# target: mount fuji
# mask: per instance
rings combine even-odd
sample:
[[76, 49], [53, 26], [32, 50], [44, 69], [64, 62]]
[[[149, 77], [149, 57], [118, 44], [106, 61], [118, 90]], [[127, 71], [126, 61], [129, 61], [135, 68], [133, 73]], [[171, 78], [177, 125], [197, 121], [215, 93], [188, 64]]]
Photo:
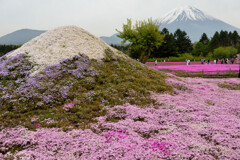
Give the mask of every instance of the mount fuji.
[[[190, 6], [184, 6], [186, 7], [182, 7], [175, 9], [164, 15], [160, 18], [156, 19], [157, 20], [161, 23], [161, 25], [160, 29], [166, 28], [170, 31], [168, 32], [174, 33], [178, 28], [185, 31], [193, 43], [194, 42], [199, 41], [200, 38], [203, 33], [207, 34], [209, 38], [213, 36], [213, 34], [217, 31], [225, 30], [228, 31], [232, 31], [236, 30], [239, 34], [240, 33], [240, 29], [235, 27], [209, 15], [198, 9], [194, 7]], [[117, 34], [115, 34], [110, 37], [99, 37], [102, 39], [107, 43], [110, 44], [121, 44], [121, 39], [117, 37]]]
[[182, 30], [186, 31], [189, 37], [192, 41], [193, 42], [199, 41], [200, 38], [203, 33], [207, 34], [209, 38], [213, 36], [213, 34], [217, 31], [225, 30], [228, 31], [232, 31], [236, 30], [239, 34], [240, 33], [240, 29], [237, 28], [218, 19], [213, 17], [194, 7], [190, 6], [184, 6], [186, 7], [181, 7], [173, 10], [166, 14], [162, 17], [158, 19], [160, 23], [162, 23], [161, 27], [159, 28], [167, 28], [170, 32], [174, 33], [179, 27]]

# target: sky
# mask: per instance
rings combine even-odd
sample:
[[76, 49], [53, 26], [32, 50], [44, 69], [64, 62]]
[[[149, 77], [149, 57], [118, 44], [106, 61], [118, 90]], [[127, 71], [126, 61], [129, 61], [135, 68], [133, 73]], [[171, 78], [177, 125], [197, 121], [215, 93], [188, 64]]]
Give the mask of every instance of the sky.
[[133, 21], [140, 20], [145, 20], [149, 18], [156, 19], [161, 17], [172, 9], [188, 5], [193, 6], [201, 10], [210, 15], [234, 26], [240, 29], [240, 0], [0, 0], [0, 37], [20, 29], [24, 29], [49, 30], [59, 26], [71, 25], [75, 25], [84, 29], [97, 36], [110, 36], [116, 32], [116, 29], [121, 30], [123, 23], [126, 23], [127, 18], [131, 18]]

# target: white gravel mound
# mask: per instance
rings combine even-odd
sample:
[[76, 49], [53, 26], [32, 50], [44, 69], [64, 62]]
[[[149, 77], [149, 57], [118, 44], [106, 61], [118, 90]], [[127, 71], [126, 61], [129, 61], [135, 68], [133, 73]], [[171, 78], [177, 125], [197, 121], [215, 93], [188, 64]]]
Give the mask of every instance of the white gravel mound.
[[105, 57], [105, 49], [109, 49], [115, 52], [117, 51], [108, 45], [103, 41], [81, 28], [74, 26], [62, 26], [44, 33], [37, 37], [26, 43], [21, 47], [10, 54], [6, 57], [11, 57], [20, 54], [26, 54], [30, 57], [29, 60], [36, 65], [33, 69], [31, 76], [36, 74], [47, 66], [59, 63], [62, 59], [70, 58], [76, 55], [83, 54], [87, 55], [91, 59], [100, 60]]

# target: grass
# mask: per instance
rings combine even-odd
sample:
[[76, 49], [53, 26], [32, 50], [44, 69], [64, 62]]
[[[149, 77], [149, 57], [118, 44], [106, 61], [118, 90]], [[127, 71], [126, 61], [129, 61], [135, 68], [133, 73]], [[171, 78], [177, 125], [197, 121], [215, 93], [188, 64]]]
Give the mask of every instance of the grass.
[[234, 78], [238, 77], [238, 71], [228, 71], [220, 72], [216, 72], [216, 74], [208, 74], [208, 72], [190, 72], [178, 71], [174, 70], [162, 69], [158, 69], [161, 71], [167, 73], [172, 73], [177, 76], [182, 77], [190, 77], [194, 78], [192, 77], [208, 78]]
[[240, 84], [228, 83], [224, 82], [226, 83], [218, 83], [218, 86], [221, 88], [226, 88], [230, 90], [240, 90]]
[[[131, 59], [127, 58], [119, 52], [123, 56], [117, 56], [109, 50], [106, 50], [106, 58], [102, 61], [91, 60], [90, 67], [94, 68], [99, 74], [96, 76], [89, 76], [82, 79], [75, 79], [71, 76], [65, 75], [60, 79], [53, 80], [55, 85], [63, 85], [65, 86], [69, 83], [73, 83], [73, 88], [69, 94], [67, 100], [59, 99], [59, 104], [54, 104], [54, 107], [45, 106], [35, 107], [39, 99], [35, 99], [31, 102], [26, 103], [24, 109], [14, 109], [14, 107], [1, 107], [0, 116], [0, 126], [11, 127], [22, 125], [34, 131], [39, 125], [42, 127], [53, 127], [62, 128], [67, 130], [70, 126], [74, 128], [88, 128], [90, 123], [96, 122], [95, 118], [101, 116], [105, 115], [107, 111], [103, 106], [107, 106], [111, 107], [117, 105], [122, 105], [126, 103], [135, 104], [143, 107], [150, 104], [154, 104], [157, 102], [150, 98], [151, 92], [161, 93], [166, 92], [172, 92], [172, 87], [164, 83], [167, 76], [156, 70], [150, 68]], [[63, 109], [65, 103], [75, 103], [74, 107], [67, 111]], [[47, 89], [35, 91], [44, 94], [47, 90]], [[7, 80], [0, 80], [0, 83], [8, 83]], [[33, 122], [32, 118], [37, 119]], [[110, 121], [115, 121], [114, 119], [110, 119]], [[48, 121], [49, 118], [51, 122]]]

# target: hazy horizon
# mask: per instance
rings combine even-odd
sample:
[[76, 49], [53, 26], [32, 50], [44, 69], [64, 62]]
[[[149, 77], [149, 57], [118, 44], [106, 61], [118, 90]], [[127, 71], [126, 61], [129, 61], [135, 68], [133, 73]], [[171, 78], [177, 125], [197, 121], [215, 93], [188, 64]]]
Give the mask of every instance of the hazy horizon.
[[110, 36], [116, 32], [115, 29], [121, 29], [123, 23], [126, 23], [126, 18], [131, 18], [133, 21], [146, 19], [151, 17], [155, 19], [159, 18], [171, 10], [179, 7], [188, 5], [193, 6], [212, 16], [238, 28], [240, 28], [240, 22], [238, 19], [240, 4], [240, 0], [213, 0], [209, 1], [205, 0], [171, 0], [167, 1], [161, 0], [67, 0], [37, 0], [33, 1], [29, 0], [0, 0], [0, 12], [1, 18], [0, 37], [20, 29], [49, 30], [59, 26], [70, 25], [75, 25], [85, 29], [86, 30], [97, 36]]

